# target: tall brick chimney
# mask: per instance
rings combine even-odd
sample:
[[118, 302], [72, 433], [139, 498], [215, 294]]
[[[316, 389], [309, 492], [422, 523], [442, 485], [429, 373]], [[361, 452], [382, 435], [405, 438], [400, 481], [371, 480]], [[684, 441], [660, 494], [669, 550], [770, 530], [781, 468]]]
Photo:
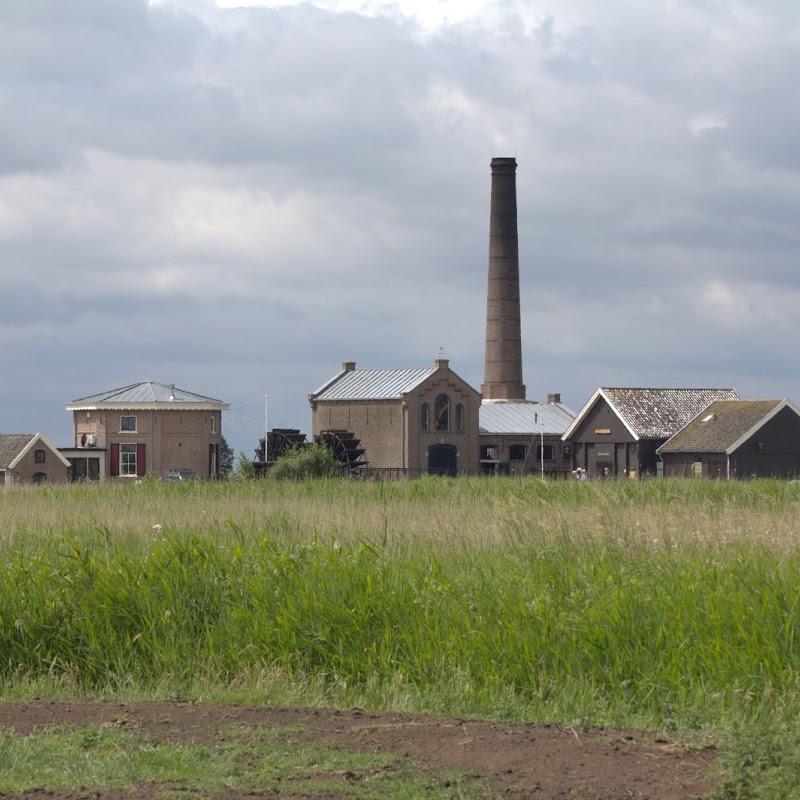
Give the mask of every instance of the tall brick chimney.
[[500, 399], [525, 400], [526, 392], [522, 379], [521, 331], [516, 186], [516, 160], [512, 158], [493, 158], [491, 162], [492, 175], [489, 242], [489, 257], [484, 382], [480, 388], [484, 399]]

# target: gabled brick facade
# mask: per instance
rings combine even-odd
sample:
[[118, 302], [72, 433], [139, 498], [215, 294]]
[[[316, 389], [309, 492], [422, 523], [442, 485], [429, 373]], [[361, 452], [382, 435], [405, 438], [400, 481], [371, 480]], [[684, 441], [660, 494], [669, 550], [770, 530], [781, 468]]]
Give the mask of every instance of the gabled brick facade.
[[33, 484], [59, 484], [67, 482], [69, 463], [49, 441], [40, 433], [34, 434], [0, 434], [0, 484], [10, 486]]
[[450, 369], [447, 359], [437, 359], [434, 370], [395, 370], [355, 371], [355, 362], [345, 362], [342, 372], [309, 397], [312, 413], [312, 435], [316, 437], [326, 430], [343, 430], [352, 432], [360, 441], [369, 470], [390, 471], [414, 476], [430, 472], [464, 475], [477, 473], [479, 461], [478, 429], [480, 394]]

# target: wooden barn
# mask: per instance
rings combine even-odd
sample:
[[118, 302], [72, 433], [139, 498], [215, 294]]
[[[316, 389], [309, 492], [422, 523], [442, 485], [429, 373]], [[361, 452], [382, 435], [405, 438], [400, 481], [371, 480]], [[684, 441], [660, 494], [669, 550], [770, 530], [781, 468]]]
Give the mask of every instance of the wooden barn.
[[788, 399], [778, 400], [722, 400], [714, 402], [660, 447], [657, 451], [663, 462], [664, 475], [674, 477], [747, 478], [752, 477], [769, 477], [792, 478], [800, 476], [800, 411]]
[[601, 388], [597, 389], [562, 437], [564, 442], [571, 445], [574, 465], [585, 469], [590, 477], [602, 477], [607, 469], [609, 476], [626, 476], [634, 478], [644, 475], [659, 474], [659, 460], [656, 450], [685, 425], [716, 400], [738, 400], [738, 394], [732, 389], [652, 388]]

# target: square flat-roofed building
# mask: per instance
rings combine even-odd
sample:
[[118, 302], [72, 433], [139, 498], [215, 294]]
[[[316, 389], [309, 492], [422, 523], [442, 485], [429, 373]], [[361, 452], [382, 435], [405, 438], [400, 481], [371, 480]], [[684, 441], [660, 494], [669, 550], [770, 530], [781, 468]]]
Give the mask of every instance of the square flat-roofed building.
[[65, 406], [73, 415], [74, 448], [70, 449], [70, 456], [76, 458], [81, 455], [74, 450], [102, 450], [105, 454], [103, 470], [105, 476], [113, 479], [139, 477], [148, 474], [160, 475], [169, 470], [188, 470], [200, 477], [219, 477], [220, 469], [222, 411], [230, 407], [228, 403], [178, 388], [173, 384], [145, 381], [78, 399]]
[[480, 394], [449, 368], [449, 360], [436, 359], [434, 368], [357, 370], [354, 362], [344, 362], [341, 371], [308, 397], [312, 412], [312, 436], [317, 439], [329, 432], [351, 435], [360, 442], [366, 470], [414, 476], [425, 473], [461, 475], [477, 473], [479, 460], [478, 429]]
[[0, 485], [16, 486], [30, 484], [59, 484], [67, 481], [70, 464], [49, 441], [40, 433], [34, 434], [0, 434]]
[[800, 411], [788, 400], [735, 400], [713, 402], [656, 451], [664, 462], [664, 476], [725, 478], [766, 477], [794, 478], [800, 475]]
[[564, 442], [571, 444], [575, 466], [585, 469], [590, 477], [601, 477], [607, 469], [610, 475], [634, 477], [657, 474], [659, 459], [655, 451], [688, 422], [716, 400], [739, 400], [734, 389], [654, 388], [602, 388], [597, 389], [562, 437]]

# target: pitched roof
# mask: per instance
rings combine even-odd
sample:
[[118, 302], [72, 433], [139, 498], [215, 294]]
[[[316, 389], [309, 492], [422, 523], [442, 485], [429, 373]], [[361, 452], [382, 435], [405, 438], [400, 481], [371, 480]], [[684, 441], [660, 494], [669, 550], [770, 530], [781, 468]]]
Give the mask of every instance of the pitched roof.
[[720, 453], [731, 453], [779, 411], [787, 406], [797, 410], [788, 400], [763, 400], [716, 401], [701, 412], [657, 450], [661, 453], [699, 452]]
[[52, 444], [42, 433], [33, 434], [0, 434], [0, 469], [13, 469], [27, 452], [38, 442], [50, 449], [62, 462], [65, 466], [69, 466], [69, 462]]
[[420, 368], [418, 369], [393, 369], [343, 370], [309, 396], [314, 400], [332, 400], [399, 399], [403, 394], [412, 390], [435, 372], [436, 368]]
[[0, 434], [0, 469], [6, 469], [19, 455], [22, 451], [32, 440], [35, 434], [30, 433], [28, 434]]
[[573, 433], [599, 399], [604, 399], [620, 419], [635, 439], [651, 439], [668, 438], [716, 400], [738, 400], [739, 396], [734, 389], [706, 388], [702, 389], [688, 388], [611, 388], [599, 387], [564, 435], [566, 439]]
[[67, 410], [77, 410], [85, 406], [93, 406], [101, 404], [112, 404], [117, 406], [146, 405], [155, 403], [176, 404], [212, 404], [227, 408], [228, 404], [216, 399], [180, 389], [174, 386], [152, 381], [144, 381], [81, 398], [67, 405]]
[[574, 418], [574, 413], [561, 404], [551, 403], [542, 403], [524, 400], [483, 400], [479, 412], [479, 433], [486, 434], [563, 435]]

